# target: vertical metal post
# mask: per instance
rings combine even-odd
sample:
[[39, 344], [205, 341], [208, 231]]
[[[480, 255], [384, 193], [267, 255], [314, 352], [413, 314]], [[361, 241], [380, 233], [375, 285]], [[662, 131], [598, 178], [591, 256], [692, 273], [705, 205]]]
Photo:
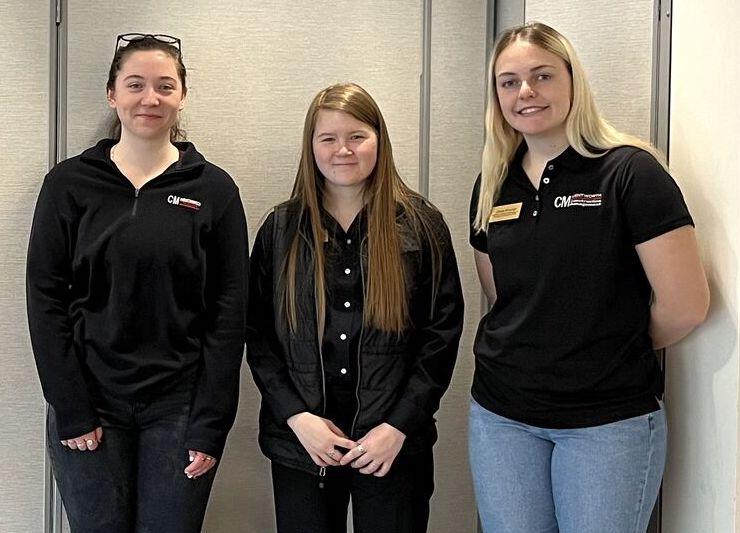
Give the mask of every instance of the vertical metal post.
[[432, 0], [423, 0], [422, 7], [422, 69], [420, 77], [420, 113], [419, 136], [419, 179], [418, 184], [420, 194], [428, 198], [429, 192], [430, 148], [431, 116], [431, 57], [432, 35]]
[[[50, 168], [66, 157], [66, 84], [67, 28], [64, 18], [64, 13], [66, 6], [66, 0], [50, 0], [50, 23], [49, 90], [49, 134], [48, 167]], [[63, 508], [60, 494], [53, 476], [50, 460], [47, 453], [44, 463], [45, 474], [44, 479], [44, 533], [61, 533], [63, 521]], [[48, 434], [44, 429], [45, 441], [45, 450], [48, 450], [47, 442]], [[49, 407], [47, 405], [46, 416], [48, 418]]]
[[[665, 154], [666, 162], [669, 162], [670, 102], [670, 77], [671, 55], [672, 15], [672, 0], [654, 0], [653, 15], [653, 47], [652, 70], [651, 121], [650, 127], [651, 143]], [[659, 533], [662, 529], [662, 487], [648, 527], [647, 533]], [[665, 360], [665, 349], [659, 351], [660, 366], [664, 377], [666, 369]]]

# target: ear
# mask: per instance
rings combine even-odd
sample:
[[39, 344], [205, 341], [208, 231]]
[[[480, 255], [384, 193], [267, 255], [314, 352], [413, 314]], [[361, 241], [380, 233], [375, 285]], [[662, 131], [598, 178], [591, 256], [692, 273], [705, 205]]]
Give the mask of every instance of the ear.
[[109, 89], [107, 91], [107, 99], [109, 107], [114, 108], [115, 110], [116, 106], [114, 91]]
[[178, 108], [179, 111], [181, 111], [184, 109], [185, 105], [186, 98], [187, 97], [183, 96], [179, 103]]

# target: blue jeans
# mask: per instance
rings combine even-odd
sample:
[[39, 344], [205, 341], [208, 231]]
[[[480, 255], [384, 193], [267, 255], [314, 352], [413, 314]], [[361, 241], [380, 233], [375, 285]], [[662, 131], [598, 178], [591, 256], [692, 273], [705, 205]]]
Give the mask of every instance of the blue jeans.
[[666, 453], [666, 421], [663, 409], [644, 415], [604, 425], [574, 429], [545, 429], [527, 425], [496, 415], [471, 400], [469, 427], [469, 453], [479, 513], [484, 533], [645, 533], [657, 497], [664, 469]]
[[53, 470], [67, 513], [72, 533], [196, 533], [200, 531], [216, 468], [195, 479], [188, 479], [183, 472], [189, 463], [188, 450], [183, 448], [190, 410], [190, 391], [170, 394], [146, 402], [122, 400], [110, 397], [98, 397], [94, 403], [103, 428], [102, 442], [96, 451], [78, 451], [62, 446], [58, 438], [54, 410], [50, 407], [47, 426], [50, 457]]

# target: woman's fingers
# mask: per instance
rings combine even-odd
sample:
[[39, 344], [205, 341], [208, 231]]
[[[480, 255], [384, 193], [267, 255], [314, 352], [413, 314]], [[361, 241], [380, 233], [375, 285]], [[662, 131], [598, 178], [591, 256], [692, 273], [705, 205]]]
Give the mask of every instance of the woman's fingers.
[[184, 472], [187, 477], [192, 479], [201, 476], [213, 468], [217, 464], [217, 459], [209, 455], [199, 451], [189, 450], [190, 464], [185, 468]]
[[381, 468], [382, 464], [375, 460], [372, 460], [367, 463], [367, 465], [359, 470], [362, 474], [373, 474]]
[[98, 448], [100, 441], [102, 438], [102, 427], [99, 427], [94, 430], [79, 437], [72, 439], [60, 440], [62, 445], [74, 450], [85, 451], [93, 451]]

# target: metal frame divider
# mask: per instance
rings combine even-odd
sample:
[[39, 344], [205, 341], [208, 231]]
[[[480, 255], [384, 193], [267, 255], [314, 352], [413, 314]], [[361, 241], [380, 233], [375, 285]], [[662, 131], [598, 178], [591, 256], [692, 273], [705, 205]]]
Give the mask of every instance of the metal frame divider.
[[[670, 114], [670, 93], [672, 18], [672, 0], [654, 0], [653, 14], [652, 79], [650, 139], [651, 143], [664, 153], [667, 164], [669, 160]], [[659, 533], [662, 529], [662, 488], [648, 528], [648, 533]], [[660, 366], [665, 380], [666, 367], [665, 362], [665, 348], [659, 351]]]
[[[50, 0], [50, 33], [49, 106], [49, 133], [48, 166], [50, 170], [56, 163], [66, 158], [66, 100], [67, 78], [67, 26], [64, 15], [66, 11], [67, 4], [66, 0]], [[54, 478], [49, 457], [47, 444], [48, 434], [44, 428], [45, 441], [44, 478], [44, 533], [62, 533], [63, 527], [63, 507], [61, 497]], [[47, 419], [50, 408], [47, 404], [46, 413]]]
[[432, 0], [422, 0], [422, 68], [420, 76], [420, 107], [419, 130], [419, 170], [418, 185], [420, 194], [428, 198], [429, 194], [430, 145], [431, 125], [431, 58], [432, 36]]

